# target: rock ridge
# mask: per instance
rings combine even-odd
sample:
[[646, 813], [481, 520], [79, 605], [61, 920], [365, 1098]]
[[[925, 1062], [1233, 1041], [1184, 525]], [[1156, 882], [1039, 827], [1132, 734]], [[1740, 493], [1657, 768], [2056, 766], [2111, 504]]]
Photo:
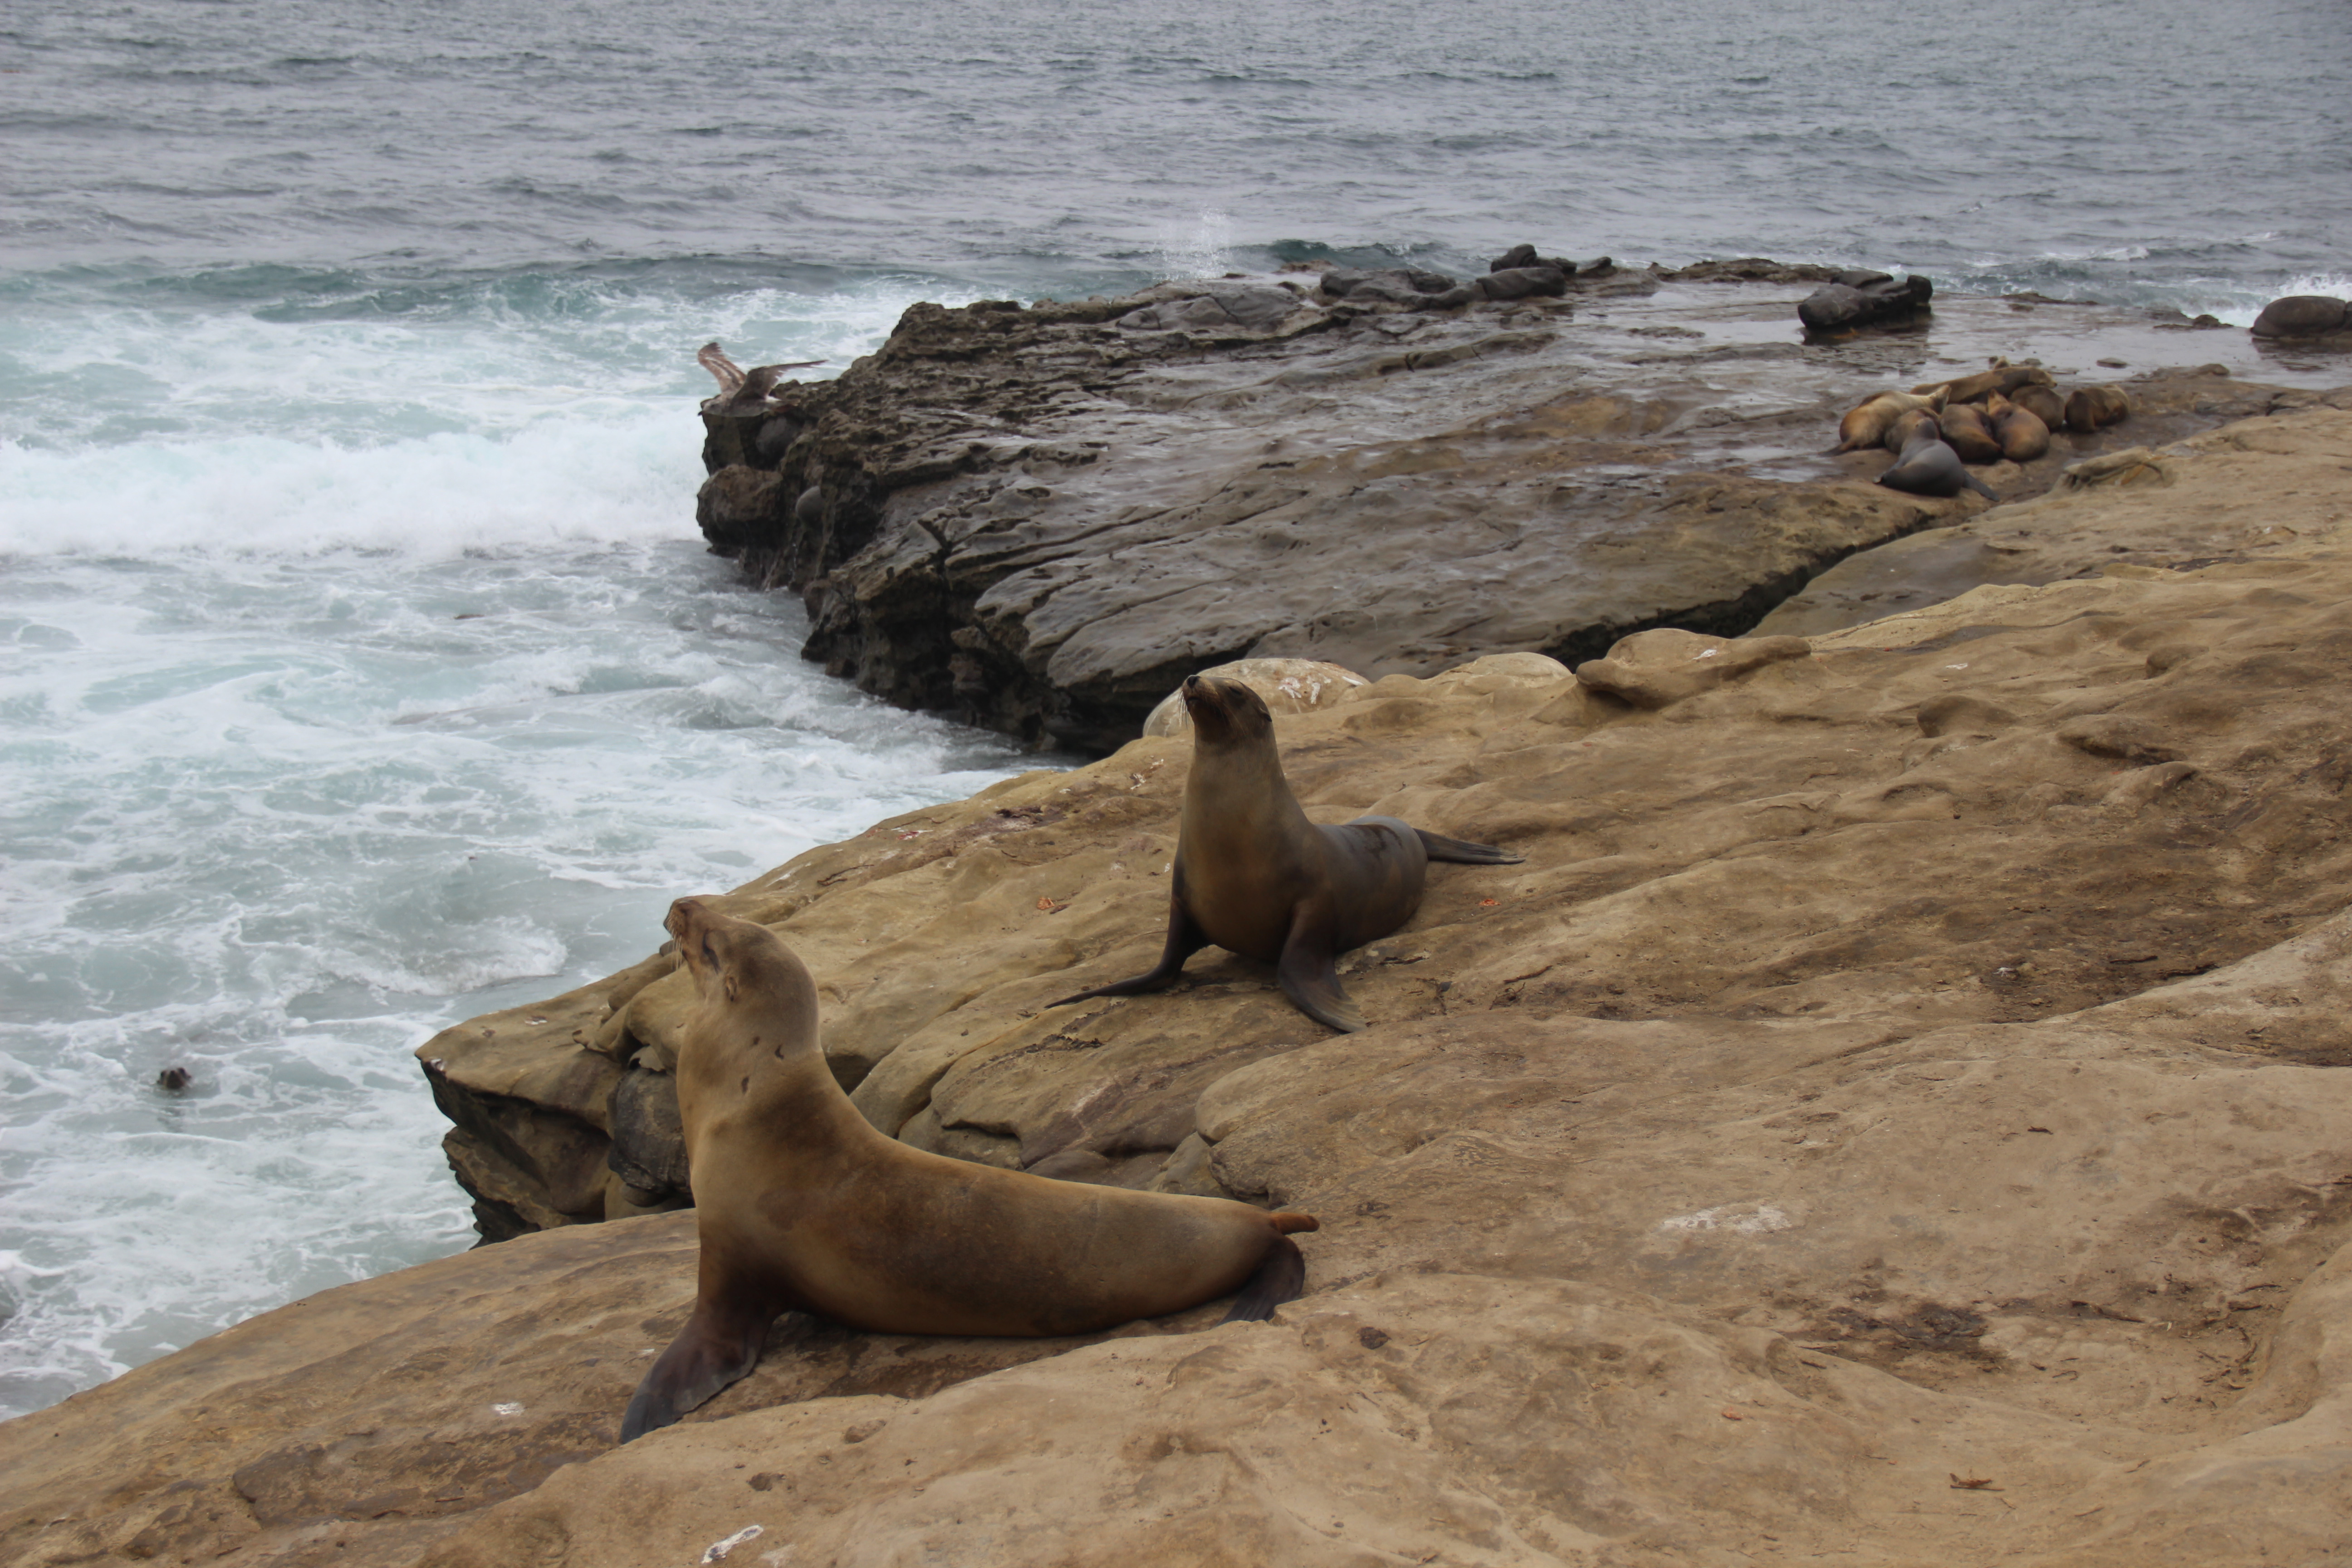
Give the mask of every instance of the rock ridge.
[[[1299, 658], [1422, 678], [1488, 653], [1531, 651], [1576, 663], [1651, 626], [1739, 635], [1838, 561], [1888, 540], [1955, 521], [1978, 503], [1899, 496], [1860, 482], [1875, 473], [1867, 458], [1828, 457], [1821, 433], [1864, 392], [1990, 354], [2097, 356], [2123, 348], [2149, 369], [2192, 369], [2147, 317], [2095, 308], [1940, 298], [1929, 329], [1808, 342], [1791, 314], [1811, 287], [1878, 276], [1748, 259], [1669, 270], [1564, 262], [1522, 250], [1470, 284], [1409, 268], [1164, 284], [1121, 300], [910, 307], [885, 345], [833, 382], [783, 385], [759, 409], [709, 405], [699, 526], [756, 583], [801, 594], [810, 616], [803, 654], [887, 700], [1097, 755], [1135, 737], [1150, 708], [1188, 673], [1242, 658]], [[2005, 500], [2040, 494], [2068, 462], [2263, 411], [2273, 389], [2235, 384], [2210, 379], [2130, 384], [2137, 422], [2113, 432], [2060, 437], [2049, 458], [1988, 476]]]

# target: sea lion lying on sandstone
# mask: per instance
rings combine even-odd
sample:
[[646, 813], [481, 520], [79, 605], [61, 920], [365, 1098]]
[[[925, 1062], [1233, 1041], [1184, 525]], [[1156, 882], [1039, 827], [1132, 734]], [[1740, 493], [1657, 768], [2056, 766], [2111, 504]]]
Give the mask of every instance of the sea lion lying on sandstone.
[[1983, 410], [1973, 405], [1962, 403], [1947, 406], [1940, 419], [1941, 439], [1956, 452], [1964, 463], [1980, 463], [1997, 460], [2002, 456], [2001, 445]]
[[1146, 973], [1061, 998], [1049, 1005], [1160, 990], [1175, 984], [1190, 955], [1211, 943], [1276, 965], [1281, 989], [1301, 1011], [1337, 1030], [1362, 1029], [1364, 1018], [1339, 984], [1336, 955], [1393, 931], [1412, 918], [1422, 900], [1429, 860], [1515, 865], [1524, 858], [1496, 847], [1429, 834], [1391, 817], [1365, 816], [1339, 826], [1309, 823], [1285, 779], [1265, 702], [1244, 683], [1195, 675], [1181, 689], [1194, 730], [1194, 753], [1184, 793], [1165, 945], [1159, 964]]
[[2050, 431], [2046, 424], [2032, 411], [1997, 394], [1987, 402], [1987, 412], [1993, 435], [2000, 443], [2001, 456], [2013, 462], [2024, 463], [2044, 455], [2050, 446]]
[[837, 1084], [820, 1047], [815, 985], [776, 933], [688, 898], [674, 903], [667, 921], [698, 993], [677, 1054], [677, 1084], [700, 1242], [696, 1307], [682, 1331], [644, 1377], [623, 1418], [623, 1442], [669, 1424], [754, 1369], [776, 1316], [798, 1308], [846, 1326], [876, 1332], [1035, 1337], [1077, 1334], [1182, 1310], [1244, 1288], [1224, 1321], [1263, 1319], [1302, 1289], [1305, 1263], [1289, 1234], [1318, 1229], [1316, 1219], [1223, 1199], [1146, 1193], [1054, 1180], [951, 1159], [905, 1146], [871, 1127]]
[[1945, 498], [1955, 496], [1965, 487], [1997, 501], [1997, 494], [1968, 472], [1954, 448], [1944, 441], [1923, 432], [1903, 451], [1898, 461], [1877, 479], [1877, 483], [1909, 493]]
[[1946, 402], [1942, 395], [1918, 395], [1889, 391], [1876, 394], [1844, 415], [1840, 423], [1841, 444], [1834, 451], [1841, 452], [1864, 449], [1882, 444], [1888, 427], [1901, 416], [1917, 410], [1937, 411]]
[[2070, 430], [2079, 434], [2089, 434], [2126, 418], [2130, 411], [2129, 397], [2117, 386], [2106, 384], [2077, 389], [2067, 397], [2065, 407], [2065, 424]]
[[2048, 372], [2037, 366], [2012, 366], [1998, 359], [1989, 370], [1970, 376], [1915, 387], [1914, 393], [1924, 395], [1941, 391], [1949, 405], [1979, 403], [1994, 393], [2008, 395], [2030, 385], [2050, 385], [2053, 380]]

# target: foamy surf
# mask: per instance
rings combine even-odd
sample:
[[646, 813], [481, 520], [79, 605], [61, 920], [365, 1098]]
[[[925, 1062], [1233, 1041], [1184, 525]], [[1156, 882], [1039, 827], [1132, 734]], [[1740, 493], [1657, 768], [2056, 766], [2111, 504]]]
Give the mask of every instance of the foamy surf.
[[[591, 321], [467, 295], [427, 324], [312, 323], [303, 350], [271, 321], [175, 309], [143, 316], [85, 297], [79, 331], [36, 313], [12, 324], [0, 399], [24, 411], [0, 463], [0, 826], [10, 849], [0, 909], [0, 1416], [33, 1409], [283, 1300], [471, 1245], [470, 1212], [437, 1151], [444, 1127], [408, 1052], [449, 1021], [580, 984], [650, 952], [671, 896], [723, 888], [890, 813], [966, 794], [1033, 760], [999, 739], [884, 707], [801, 662], [798, 605], [747, 589], [692, 536], [699, 400], [711, 388], [692, 351], [715, 332], [746, 359], [855, 357], [923, 289], [912, 279], [815, 298], [758, 290], [719, 300], [622, 299]], [[156, 1085], [172, 1067], [191, 1075], [184, 1091]], [[107, 345], [74, 362], [68, 342]]]

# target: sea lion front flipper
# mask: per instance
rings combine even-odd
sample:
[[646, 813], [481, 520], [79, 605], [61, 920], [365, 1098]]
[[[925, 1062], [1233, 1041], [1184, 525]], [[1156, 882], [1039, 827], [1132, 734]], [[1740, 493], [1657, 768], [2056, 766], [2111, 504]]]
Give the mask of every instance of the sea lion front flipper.
[[1234, 1322], [1268, 1321], [1280, 1305], [1297, 1299], [1303, 1292], [1307, 1275], [1302, 1250], [1286, 1236], [1275, 1237], [1257, 1268], [1217, 1326]]
[[1428, 858], [1436, 861], [1478, 864], [1523, 864], [1525, 858], [1496, 847], [1452, 838], [1415, 828]]
[[747, 1303], [722, 1301], [700, 1300], [676, 1340], [655, 1363], [641, 1382], [625, 1413], [620, 1439], [624, 1444], [676, 1421], [756, 1368], [775, 1313]]
[[1333, 945], [1333, 922], [1329, 911], [1309, 901], [1297, 907], [1277, 964], [1277, 979], [1283, 992], [1303, 1013], [1334, 1029], [1353, 1033], [1365, 1027], [1365, 1019], [1340, 985], [1336, 970]]
[[1211, 942], [1184, 905], [1181, 865], [1178, 866], [1171, 881], [1171, 911], [1163, 952], [1158, 964], [1148, 973], [1058, 999], [1045, 1005], [1050, 1008], [1088, 999], [1129, 995], [1165, 989], [1176, 984], [1188, 957]]

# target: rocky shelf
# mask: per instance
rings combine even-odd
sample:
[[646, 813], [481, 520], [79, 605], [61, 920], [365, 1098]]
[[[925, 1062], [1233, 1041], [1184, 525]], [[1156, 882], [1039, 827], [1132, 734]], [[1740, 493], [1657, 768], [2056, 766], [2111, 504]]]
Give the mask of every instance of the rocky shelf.
[[2247, 334], [2097, 306], [1940, 295], [1910, 330], [1806, 340], [1794, 311], [1832, 269], [1752, 260], [1672, 270], [1594, 267], [1559, 279], [1559, 292], [1490, 300], [1433, 275], [1401, 271], [1385, 286], [1349, 274], [1343, 297], [1314, 274], [1169, 285], [1120, 300], [912, 307], [882, 348], [830, 382], [783, 384], [747, 407], [707, 404], [702, 531], [760, 584], [800, 592], [810, 613], [805, 655], [896, 703], [944, 711], [1036, 742], [1100, 754], [1134, 737], [1148, 710], [1189, 672], [1240, 658], [1299, 657], [1421, 678], [1489, 653], [1531, 650], [1573, 664], [1652, 626], [1738, 635], [1848, 554], [1966, 516], [1983, 501], [1921, 500], [1867, 483], [1887, 462], [1876, 452], [1831, 457], [1837, 415], [1871, 392], [1974, 372], [1994, 354], [2129, 389], [2134, 420], [2094, 436], [2060, 435], [2045, 458], [1983, 470], [2005, 500], [2041, 493], [2067, 464], [2120, 447], [2174, 439], [2271, 406], [2274, 384], [2324, 385], [2330, 374]]
[[[1835, 1553], [1920, 1568], [1984, 1556], [2040, 1568], [2320, 1561], [2352, 1533], [2339, 1470], [2352, 1431], [2352, 1167], [2349, 694], [2336, 658], [2352, 647], [2352, 416], [2341, 394], [2076, 472], [2037, 502], [1971, 517], [1981, 544], [2094, 574], [1981, 587], [1843, 629], [1738, 639], [1658, 628], [1570, 671], [1527, 652], [1304, 691], [1278, 725], [1292, 779], [1318, 816], [1376, 810], [1523, 851], [1523, 867], [1441, 867], [1419, 917], [1347, 962], [1369, 1030], [1334, 1037], [1285, 1005], [1262, 965], [1204, 953], [1177, 992], [1044, 1011], [1076, 982], [1133, 972], [1157, 949], [1187, 742], [1153, 735], [1074, 773], [1035, 773], [803, 856], [724, 898], [783, 933], [817, 975], [835, 1068], [876, 1124], [925, 1148], [1093, 1181], [1239, 1195], [1318, 1213], [1306, 1295], [1268, 1324], [1213, 1328], [1216, 1306], [1082, 1341], [913, 1340], [787, 1319], [758, 1371], [670, 1430], [613, 1447], [627, 1394], [694, 1296], [692, 1213], [635, 1214], [667, 1169], [656, 1109], [681, 1000], [664, 957], [567, 996], [454, 1028], [422, 1050], [463, 1159], [488, 1161], [530, 1235], [288, 1306], [0, 1429], [0, 1554], [14, 1563], [516, 1563], [1038, 1562], [1668, 1565]], [[1871, 583], [1909, 595], [1901, 555]]]

